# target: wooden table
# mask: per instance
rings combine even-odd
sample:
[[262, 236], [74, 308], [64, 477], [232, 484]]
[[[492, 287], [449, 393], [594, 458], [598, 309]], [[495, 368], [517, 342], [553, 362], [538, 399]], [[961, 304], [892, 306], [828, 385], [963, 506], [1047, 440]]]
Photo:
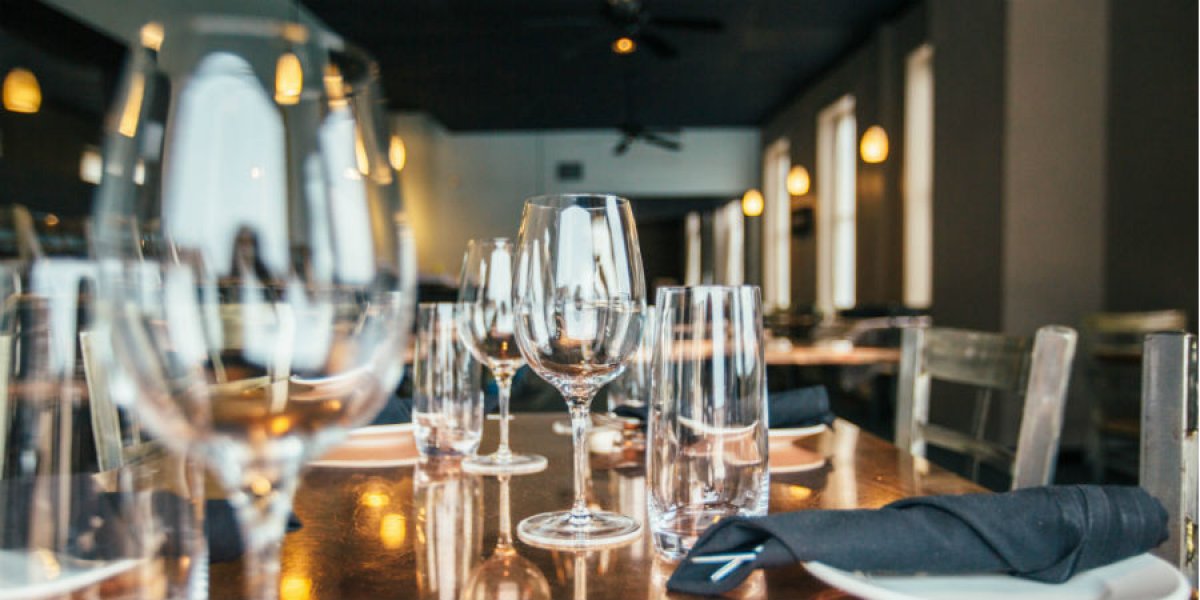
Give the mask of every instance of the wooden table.
[[794, 345], [790, 347], [781, 347], [768, 344], [765, 353], [765, 358], [768, 365], [777, 366], [860, 366], [878, 364], [899, 364], [901, 357], [900, 349], [896, 348], [861, 346], [848, 346], [844, 347], [815, 345]]
[[[283, 550], [281, 600], [419, 598], [457, 600], [472, 569], [493, 553], [499, 524], [499, 485], [496, 478], [467, 475], [444, 464], [433, 470], [418, 466], [372, 469], [309, 469], [297, 495], [295, 510], [305, 527], [287, 536]], [[772, 475], [769, 510], [777, 512], [811, 508], [875, 508], [902, 497], [982, 491], [978, 486], [895, 447], [841, 420], [832, 429], [802, 442], [830, 459], [824, 469], [788, 475]], [[636, 599], [684, 596], [664, 592], [672, 566], [656, 558], [651, 540], [648, 535], [633, 544], [613, 550], [584, 553], [550, 552], [517, 542], [514, 549], [544, 576], [553, 598]], [[551, 461], [548, 469], [540, 474], [513, 477], [510, 485], [512, 525], [531, 514], [568, 507], [572, 496], [570, 438], [552, 433], [552, 422], [566, 417], [562, 414], [520, 414], [511, 422], [514, 448], [542, 453]], [[597, 505], [645, 519], [645, 474], [637, 452], [592, 454], [592, 496]], [[754, 575], [737, 590], [736, 598], [843, 598], [848, 596], [819, 582], [798, 566]], [[211, 598], [241, 598], [240, 563], [214, 565], [211, 571]], [[496, 423], [489, 420], [482, 450], [495, 448]]]

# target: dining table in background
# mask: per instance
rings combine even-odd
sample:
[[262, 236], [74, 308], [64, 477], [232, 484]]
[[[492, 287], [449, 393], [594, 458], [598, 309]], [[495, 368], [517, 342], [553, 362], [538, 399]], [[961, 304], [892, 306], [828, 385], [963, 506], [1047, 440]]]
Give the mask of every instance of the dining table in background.
[[[293, 509], [304, 527], [288, 535], [283, 546], [281, 600], [392, 598], [457, 599], [470, 569], [491, 555], [500, 523], [499, 482], [494, 476], [455, 475], [452, 492], [431, 496], [412, 465], [387, 467], [311, 468], [304, 475]], [[835, 509], [876, 508], [904, 497], [984, 491], [974, 483], [909, 454], [841, 419], [828, 430], [795, 442], [825, 458], [824, 466], [800, 472], [771, 474], [770, 512], [823, 508]], [[645, 521], [642, 538], [623, 547], [578, 554], [534, 548], [515, 539], [515, 550], [543, 573], [553, 598], [633, 599], [666, 597], [665, 583], [674, 568], [656, 557]], [[552, 426], [564, 413], [519, 414], [512, 422], [512, 439], [547, 456], [550, 466], [542, 473], [511, 477], [511, 523], [529, 515], [564, 505], [571, 497], [571, 439], [554, 433]], [[598, 506], [645, 519], [645, 471], [641, 453], [631, 447], [621, 451], [608, 439], [593, 439], [591, 455], [591, 501]], [[736, 598], [843, 598], [849, 596], [820, 582], [799, 565], [754, 575], [738, 591]], [[210, 589], [213, 599], [238, 598], [242, 594], [241, 564], [224, 562], [211, 568]], [[496, 422], [488, 421], [481, 450], [496, 444]], [[446, 515], [463, 522], [434, 522]]]

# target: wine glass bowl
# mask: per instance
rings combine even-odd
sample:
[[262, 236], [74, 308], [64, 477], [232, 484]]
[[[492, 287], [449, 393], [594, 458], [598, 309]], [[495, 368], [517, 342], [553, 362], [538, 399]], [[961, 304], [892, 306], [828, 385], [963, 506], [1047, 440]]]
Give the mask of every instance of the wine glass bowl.
[[399, 378], [413, 298], [397, 194], [378, 133], [374, 62], [335, 36], [297, 24], [260, 18], [201, 16], [167, 24], [162, 49], [133, 48], [109, 121], [95, 218], [96, 250], [101, 263], [101, 290], [118, 357], [131, 372], [138, 391], [138, 408], [149, 429], [179, 452], [195, 452], [213, 469], [238, 513], [246, 548], [247, 595], [267, 599], [278, 594], [278, 550], [301, 466], [376, 413]]
[[524, 542], [537, 546], [578, 549], [617, 545], [631, 541], [640, 535], [640, 524], [627, 516], [589, 509], [586, 499], [587, 445], [590, 402], [599, 388], [616, 376], [638, 345], [645, 290], [636, 230], [628, 200], [610, 195], [570, 194], [534, 197], [526, 201], [518, 244], [514, 300], [516, 304], [516, 338], [522, 354], [535, 372], [558, 389], [567, 401], [572, 423], [575, 499], [571, 510], [534, 515], [519, 523], [518, 534]]
[[509, 412], [511, 385], [515, 373], [525, 362], [515, 339], [515, 319], [513, 307], [513, 270], [514, 246], [511, 240], [503, 238], [469, 240], [460, 278], [458, 302], [458, 332], [464, 343], [476, 357], [490, 369], [499, 391], [500, 439], [497, 450], [491, 455], [469, 458], [463, 467], [472, 472], [526, 474], [546, 469], [547, 460], [540, 455], [512, 453], [509, 442]]

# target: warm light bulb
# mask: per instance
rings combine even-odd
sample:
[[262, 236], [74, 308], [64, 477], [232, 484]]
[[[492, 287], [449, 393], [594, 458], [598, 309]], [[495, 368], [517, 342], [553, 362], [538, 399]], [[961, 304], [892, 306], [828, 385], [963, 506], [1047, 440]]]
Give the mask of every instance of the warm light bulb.
[[402, 170], [406, 163], [406, 148], [400, 136], [393, 134], [390, 139], [388, 153], [389, 161], [393, 169], [398, 172]]
[[38, 112], [42, 101], [41, 89], [36, 77], [31, 71], [19, 67], [11, 70], [4, 79], [2, 91], [3, 105], [6, 110], [17, 113], [33, 114]]
[[764, 199], [760, 191], [756, 189], [751, 189], [746, 191], [742, 198], [742, 206], [744, 215], [750, 217], [757, 217], [762, 214], [764, 207]]
[[278, 58], [276, 68], [276, 80], [275, 99], [278, 104], [285, 105], [293, 105], [298, 103], [303, 85], [303, 71], [299, 59], [294, 53], [286, 52]]
[[793, 196], [801, 196], [805, 195], [810, 191], [811, 181], [809, 173], [805, 167], [797, 165], [790, 169], [786, 179], [786, 187], [789, 194]]
[[612, 45], [612, 49], [615, 54], [626, 55], [632, 53], [636, 50], [636, 43], [631, 38], [623, 36], [615, 40]]
[[873, 125], [866, 130], [862, 137], [860, 144], [860, 153], [863, 161], [867, 163], [882, 163], [887, 159], [889, 151], [888, 140], [887, 134], [881, 126]]
[[140, 38], [142, 45], [146, 48], [157, 52], [160, 50], [165, 36], [162, 23], [156, 22], [148, 22], [140, 29]]

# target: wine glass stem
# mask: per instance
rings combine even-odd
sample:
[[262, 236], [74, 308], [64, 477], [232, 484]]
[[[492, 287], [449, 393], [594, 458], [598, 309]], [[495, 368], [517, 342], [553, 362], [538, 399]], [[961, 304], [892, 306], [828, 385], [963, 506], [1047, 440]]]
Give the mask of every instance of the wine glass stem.
[[574, 458], [574, 484], [575, 498], [570, 514], [570, 521], [572, 525], [579, 526], [587, 525], [591, 518], [586, 499], [586, 482], [588, 465], [587, 442], [590, 423], [589, 409], [591, 396], [571, 397], [569, 401], [572, 431]]
[[502, 461], [510, 459], [512, 455], [509, 445], [509, 406], [513, 373], [494, 373], [498, 389], [498, 404], [500, 420], [500, 436], [499, 445], [495, 453], [496, 458]]
[[250, 485], [233, 493], [229, 499], [236, 510], [243, 540], [246, 593], [246, 598], [254, 600], [274, 600], [278, 597], [280, 578], [280, 551], [297, 482], [294, 476], [272, 481], [265, 478], [259, 478]]

